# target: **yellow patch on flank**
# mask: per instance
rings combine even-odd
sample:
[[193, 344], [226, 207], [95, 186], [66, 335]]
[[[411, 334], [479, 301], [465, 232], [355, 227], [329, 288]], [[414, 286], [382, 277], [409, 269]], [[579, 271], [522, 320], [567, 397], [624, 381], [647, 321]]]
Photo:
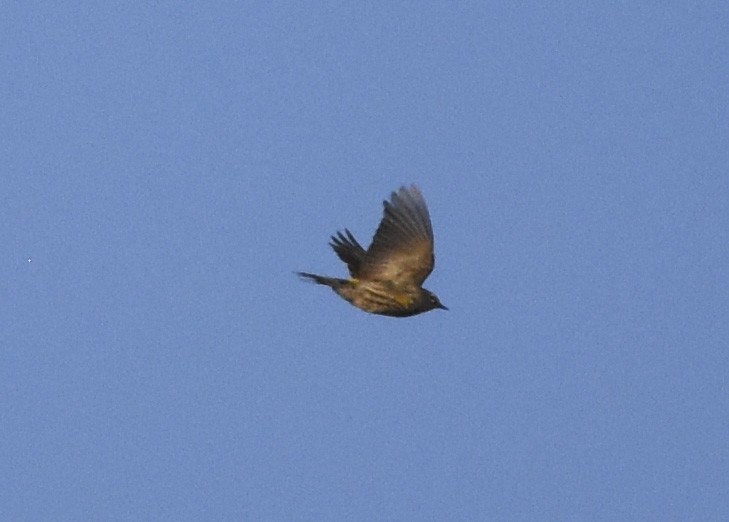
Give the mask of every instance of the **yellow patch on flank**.
[[394, 294], [393, 297], [398, 304], [404, 307], [408, 306], [412, 303], [412, 299], [406, 294]]

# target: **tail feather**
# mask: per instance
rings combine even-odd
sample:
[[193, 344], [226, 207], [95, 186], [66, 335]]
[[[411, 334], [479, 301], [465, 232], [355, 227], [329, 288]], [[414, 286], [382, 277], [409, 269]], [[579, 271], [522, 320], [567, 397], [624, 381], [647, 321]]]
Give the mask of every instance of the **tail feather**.
[[318, 284], [329, 286], [334, 288], [348, 283], [348, 281], [343, 279], [334, 278], [322, 276], [310, 273], [302, 272], [296, 272], [299, 277], [306, 280], [312, 281]]

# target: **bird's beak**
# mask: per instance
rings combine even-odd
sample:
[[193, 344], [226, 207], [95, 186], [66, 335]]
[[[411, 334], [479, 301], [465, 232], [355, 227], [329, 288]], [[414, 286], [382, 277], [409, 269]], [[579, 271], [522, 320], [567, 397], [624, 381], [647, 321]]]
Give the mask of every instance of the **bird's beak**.
[[438, 308], [445, 310], [449, 310], [449, 308], [445, 306], [441, 303], [440, 302]]

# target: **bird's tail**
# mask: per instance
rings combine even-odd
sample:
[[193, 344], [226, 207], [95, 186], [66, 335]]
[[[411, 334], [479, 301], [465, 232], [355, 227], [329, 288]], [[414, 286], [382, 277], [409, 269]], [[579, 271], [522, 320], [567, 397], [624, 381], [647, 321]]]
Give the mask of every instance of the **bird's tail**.
[[302, 272], [296, 272], [298, 276], [299, 276], [303, 279], [315, 282], [315, 283], [325, 285], [334, 288], [340, 287], [349, 283], [347, 280], [322, 276], [310, 273]]

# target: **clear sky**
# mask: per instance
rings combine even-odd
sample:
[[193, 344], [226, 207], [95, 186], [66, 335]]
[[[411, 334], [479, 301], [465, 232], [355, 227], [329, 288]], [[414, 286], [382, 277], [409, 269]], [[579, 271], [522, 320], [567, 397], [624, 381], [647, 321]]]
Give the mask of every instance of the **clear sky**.
[[[3, 243], [0, 273], [0, 519], [33, 521], [132, 520], [374, 521], [379, 520], [729, 520], [729, 4], [725, 2], [347, 2], [315, 3], [275, 2], [29, 2], [6, 3], [0, 23], [0, 235]], [[347, 226], [367, 246], [382, 215], [382, 201], [401, 184], [419, 185], [430, 207], [436, 239], [436, 268], [426, 284], [449, 308], [402, 320], [365, 314], [322, 287], [299, 281], [297, 269], [341, 277], [347, 270], [327, 245], [330, 234]]]

